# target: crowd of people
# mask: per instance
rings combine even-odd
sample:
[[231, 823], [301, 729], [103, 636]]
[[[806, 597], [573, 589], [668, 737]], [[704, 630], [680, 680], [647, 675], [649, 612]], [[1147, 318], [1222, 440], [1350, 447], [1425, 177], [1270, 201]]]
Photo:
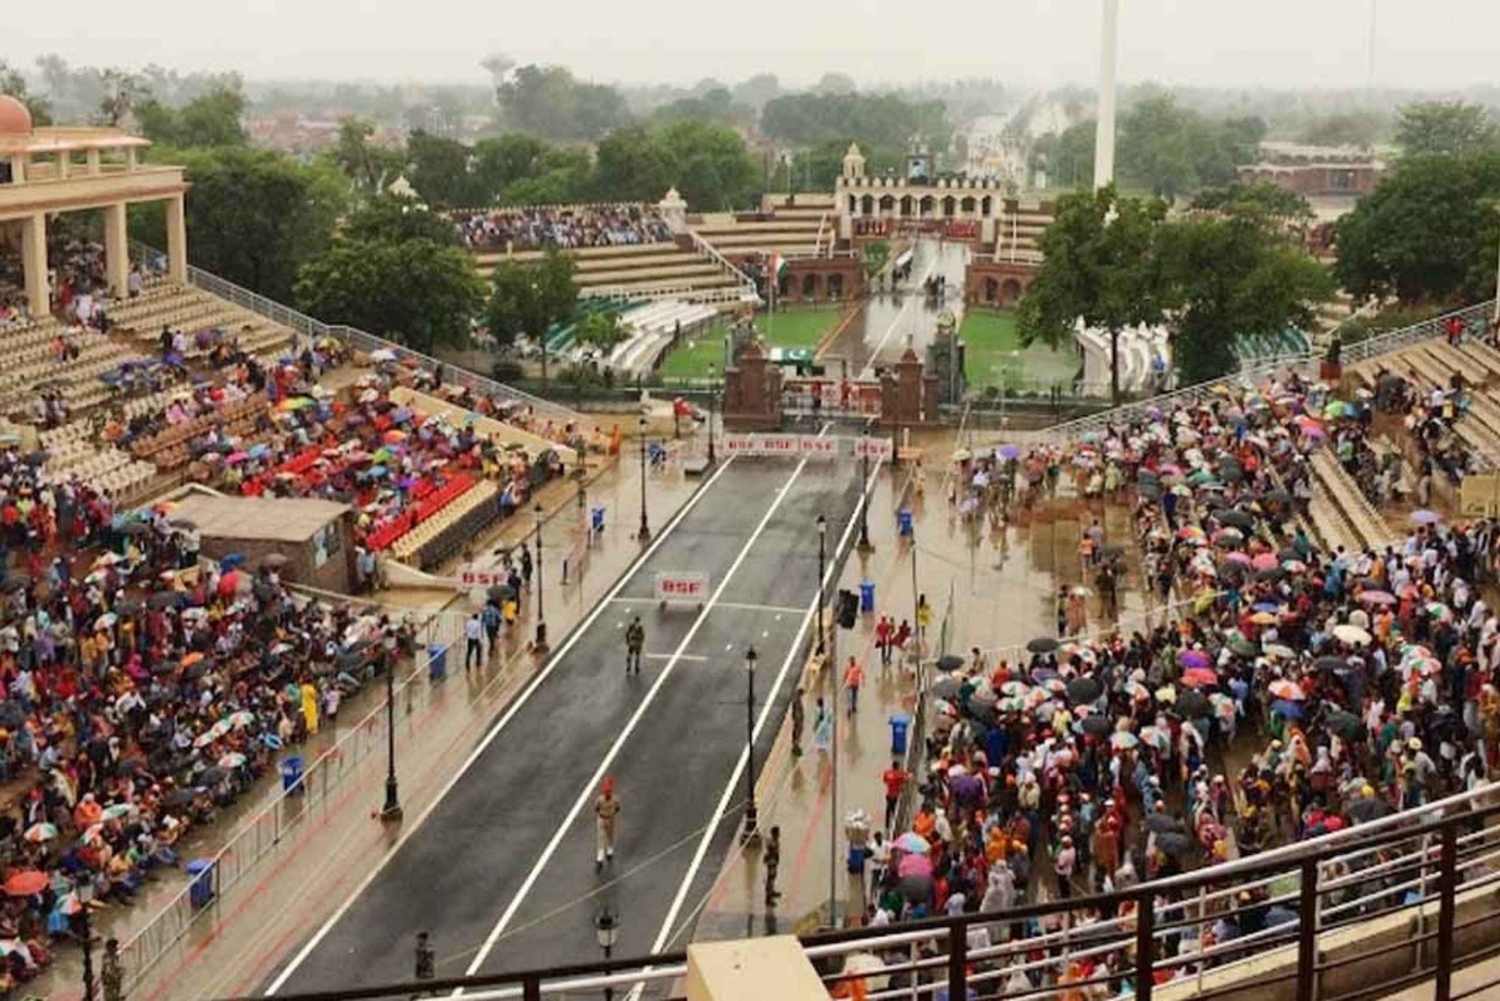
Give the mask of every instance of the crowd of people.
[[[896, 761], [886, 773], [888, 805], [916, 787], [907, 823], [876, 838], [869, 919], [877, 924], [926, 915], [1004, 909], [1026, 900], [1107, 891], [1337, 830], [1473, 788], [1500, 771], [1500, 619], [1481, 595], [1494, 581], [1499, 536], [1490, 520], [1453, 524], [1432, 509], [1410, 509], [1400, 543], [1363, 552], [1316, 546], [1307, 529], [1311, 455], [1325, 446], [1382, 500], [1396, 499], [1394, 460], [1371, 459], [1372, 408], [1411, 415], [1410, 393], [1338, 402], [1325, 386], [1290, 375], [1194, 404], [1145, 411], [1131, 423], [1088, 435], [1067, 449], [1004, 449], [980, 456], [961, 455], [953, 499], [972, 517], [1005, 517], [1011, 503], [1037, 503], [1071, 468], [1080, 493], [1132, 504], [1136, 539], [1109, 547], [1090, 524], [1080, 550], [1086, 566], [1104, 573], [1135, 549], [1156, 607], [1135, 629], [1123, 622], [1074, 637], [1076, 621], [1060, 614], [1058, 636], [1038, 636], [1024, 649], [941, 660], [917, 776]], [[1212, 904], [1208, 921], [1165, 940], [1171, 956], [1283, 926], [1283, 939], [1295, 936], [1296, 912], [1268, 905], [1264, 888], [1247, 888]], [[1066, 966], [1043, 964], [1007, 975], [1017, 990], [1114, 975], [1126, 986], [1131, 972], [1121, 953]], [[1331, 902], [1350, 901], [1400, 881], [1379, 869]], [[1044, 923], [984, 930], [984, 940], [1047, 932]], [[1374, 867], [1387, 856], [1373, 853], [1350, 859], [1344, 872]], [[1197, 906], [1166, 893], [1165, 904], [1180, 918]], [[1079, 912], [1074, 929], [1121, 917]], [[1231, 948], [1203, 962], [1210, 966], [1240, 958]], [[1197, 960], [1162, 975], [1194, 973]], [[1377, 896], [1360, 911], [1388, 905]]]
[[623, 203], [586, 206], [500, 209], [455, 218], [454, 228], [466, 248], [477, 251], [531, 251], [551, 248], [566, 249], [658, 243], [672, 240], [671, 228], [654, 208], [642, 204]]

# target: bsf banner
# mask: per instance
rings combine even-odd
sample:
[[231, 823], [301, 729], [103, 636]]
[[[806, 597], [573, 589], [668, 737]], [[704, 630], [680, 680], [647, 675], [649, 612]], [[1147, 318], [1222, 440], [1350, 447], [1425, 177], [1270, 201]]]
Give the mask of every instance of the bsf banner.
[[807, 459], [830, 460], [848, 456], [858, 459], [868, 456], [875, 461], [887, 461], [893, 456], [893, 442], [887, 438], [882, 438], [739, 433], [725, 435], [722, 441], [724, 454], [730, 456], [762, 457], [785, 456]]
[[655, 600], [664, 603], [668, 602], [701, 603], [707, 600], [709, 588], [709, 574], [700, 572], [681, 572], [664, 571], [656, 573], [654, 580]]
[[493, 586], [505, 585], [509, 582], [507, 575], [503, 568], [478, 569], [471, 563], [461, 571], [458, 578], [458, 590], [467, 590], [478, 587], [487, 588]]

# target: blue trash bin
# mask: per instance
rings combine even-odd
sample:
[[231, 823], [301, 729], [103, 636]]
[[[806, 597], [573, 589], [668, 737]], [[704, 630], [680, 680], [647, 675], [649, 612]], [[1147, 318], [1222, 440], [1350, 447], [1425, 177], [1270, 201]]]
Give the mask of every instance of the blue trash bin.
[[284, 791], [299, 791], [303, 790], [302, 781], [304, 770], [304, 757], [297, 755], [292, 755], [283, 759], [280, 764], [280, 771], [282, 778]]
[[595, 506], [591, 509], [591, 525], [592, 531], [596, 534], [602, 534], [605, 527], [605, 507], [601, 505]]
[[446, 663], [447, 647], [433, 644], [428, 646], [427, 650], [429, 665], [429, 677], [431, 681], [440, 681], [446, 677]]
[[216, 872], [213, 860], [205, 858], [199, 858], [187, 862], [186, 871], [190, 879], [190, 903], [193, 908], [200, 909], [206, 906], [213, 900], [215, 893], [215, 880]]
[[898, 511], [898, 524], [900, 536], [910, 538], [914, 536], [914, 522], [912, 512], [910, 508], [903, 508]]
[[875, 581], [865, 579], [860, 582], [860, 612], [864, 614], [873, 613], [875, 609]]
[[911, 719], [910, 715], [897, 713], [891, 716], [888, 721], [891, 728], [891, 754], [896, 755], [904, 755], [906, 751], [908, 735]]

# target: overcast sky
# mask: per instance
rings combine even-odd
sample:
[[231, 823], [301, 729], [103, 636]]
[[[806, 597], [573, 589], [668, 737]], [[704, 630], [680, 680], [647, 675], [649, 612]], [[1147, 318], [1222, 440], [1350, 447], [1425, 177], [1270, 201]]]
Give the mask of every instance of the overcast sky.
[[[565, 63], [582, 76], [605, 81], [690, 83], [706, 75], [729, 81], [762, 71], [774, 72], [788, 85], [809, 83], [828, 70], [844, 71], [863, 83], [981, 75], [1027, 83], [1090, 82], [1097, 72], [1101, 0], [810, 0], [708, 0], [250, 0], [76, 0], [62, 7], [12, 0], [0, 20], [0, 57], [27, 67], [41, 53], [57, 52], [73, 63], [143, 65], [152, 61], [184, 70], [237, 70], [251, 78], [323, 78], [486, 82], [478, 61], [491, 49], [509, 53], [522, 63]], [[1500, 35], [1500, 2], [1486, 0], [1122, 0], [1120, 79], [1228, 86], [1359, 86], [1365, 84], [1371, 4], [1378, 1], [1377, 79], [1380, 85], [1453, 88], [1494, 80]]]

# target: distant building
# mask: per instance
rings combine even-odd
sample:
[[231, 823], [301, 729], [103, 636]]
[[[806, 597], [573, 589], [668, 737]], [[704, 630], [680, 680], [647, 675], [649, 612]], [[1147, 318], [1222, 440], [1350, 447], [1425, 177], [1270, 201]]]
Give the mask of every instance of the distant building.
[[1355, 198], [1372, 192], [1386, 168], [1386, 162], [1376, 150], [1347, 146], [1321, 146], [1273, 141], [1260, 144], [1261, 162], [1238, 167], [1239, 180], [1244, 183], [1269, 182], [1284, 190], [1310, 198], [1344, 197]]

